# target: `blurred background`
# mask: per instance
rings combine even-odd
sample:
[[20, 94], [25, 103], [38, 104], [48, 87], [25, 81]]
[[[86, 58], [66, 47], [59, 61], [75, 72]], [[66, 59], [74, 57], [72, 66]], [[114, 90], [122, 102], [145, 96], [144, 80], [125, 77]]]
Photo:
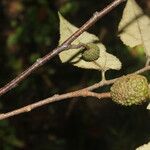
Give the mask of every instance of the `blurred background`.
[[[19, 115], [6, 120], [0, 121], [0, 150], [94, 150], [132, 150], [141, 145], [150, 141], [150, 113], [146, 108], [146, 104], [139, 106], [123, 107], [114, 103], [109, 99], [99, 101], [95, 98], [78, 98], [70, 99], [55, 103], [36, 109], [31, 112]], [[59, 22], [57, 12], [60, 11], [65, 18], [75, 25], [79, 27], [86, 21], [87, 21], [96, 10], [100, 10], [110, 3], [111, 0], [104, 1], [96, 0], [1, 0], [0, 5], [0, 88], [36, 61], [36, 59], [45, 55], [58, 45], [59, 35]], [[1, 97], [0, 98], [0, 112], [6, 112], [30, 104], [58, 93], [64, 93], [88, 86], [100, 81], [101, 79], [99, 72], [91, 70], [85, 70], [74, 67], [68, 64], [62, 64], [57, 56], [32, 74], [16, 88]], [[121, 61], [124, 67], [119, 71], [108, 71], [106, 75], [108, 79], [132, 72], [142, 67], [145, 63], [145, 56], [142, 50], [136, 47], [131, 49], [123, 45], [117, 36], [117, 27], [121, 17], [125, 4], [118, 7], [99, 21], [88, 31], [97, 35], [107, 48], [107, 51], [117, 56]], [[146, 10], [150, 5], [149, 0], [145, 1], [141, 0], [141, 6]], [[109, 91], [110, 86], [96, 90], [100, 92]], [[149, 78], [148, 73], [144, 74]]]

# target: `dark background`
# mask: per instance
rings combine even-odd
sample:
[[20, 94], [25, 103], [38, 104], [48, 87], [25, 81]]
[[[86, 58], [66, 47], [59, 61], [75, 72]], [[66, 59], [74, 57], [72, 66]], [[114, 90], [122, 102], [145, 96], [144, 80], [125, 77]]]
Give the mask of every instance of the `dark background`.
[[[39, 108], [28, 113], [19, 115], [6, 120], [0, 121], [0, 150], [94, 150], [132, 150], [141, 145], [150, 141], [150, 113], [146, 109], [146, 104], [138, 106], [124, 107], [116, 104], [109, 99], [100, 101], [94, 98], [78, 98], [70, 99], [55, 103]], [[33, 0], [1, 0], [0, 3], [0, 86], [4, 85], [36, 61], [36, 59], [45, 55], [58, 45], [59, 35], [59, 22], [57, 12], [60, 11], [64, 17], [77, 26], [81, 26], [96, 10], [100, 10], [110, 3], [110, 0]], [[16, 88], [1, 97], [0, 98], [0, 112], [6, 112], [30, 104], [58, 93], [64, 93], [88, 86], [100, 81], [100, 75], [98, 71], [80, 69], [67, 64], [62, 64], [57, 56], [36, 71]], [[109, 79], [134, 71], [142, 67], [145, 63], [145, 57], [143, 53], [139, 51], [125, 47], [117, 37], [117, 27], [121, 17], [125, 4], [122, 4], [95, 24], [88, 32], [96, 34], [107, 47], [107, 51], [117, 56], [121, 61], [124, 67], [119, 71], [108, 71], [106, 77]], [[150, 1], [141, 1], [141, 6], [146, 10], [149, 6]], [[101, 92], [108, 91], [110, 87], [105, 87], [97, 91]], [[144, 74], [149, 78], [148, 73]]]

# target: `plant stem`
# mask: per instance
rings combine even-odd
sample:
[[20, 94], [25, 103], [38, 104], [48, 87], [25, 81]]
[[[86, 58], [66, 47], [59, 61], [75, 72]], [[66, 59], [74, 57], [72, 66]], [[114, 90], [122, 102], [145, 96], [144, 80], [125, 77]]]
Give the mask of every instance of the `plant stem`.
[[72, 42], [78, 38], [82, 33], [88, 29], [93, 25], [101, 18], [107, 14], [113, 9], [126, 0], [114, 0], [113, 2], [106, 7], [101, 11], [97, 12], [95, 12], [91, 18], [82, 26], [73, 34], [63, 43], [59, 46], [43, 57], [38, 59], [37, 60], [35, 63], [23, 72], [14, 79], [1, 88], [0, 89], [0, 96], [6, 93], [17, 86], [18, 84], [26, 78], [37, 69], [41, 66], [43, 65], [55, 56], [57, 55], [64, 50], [68, 49]]

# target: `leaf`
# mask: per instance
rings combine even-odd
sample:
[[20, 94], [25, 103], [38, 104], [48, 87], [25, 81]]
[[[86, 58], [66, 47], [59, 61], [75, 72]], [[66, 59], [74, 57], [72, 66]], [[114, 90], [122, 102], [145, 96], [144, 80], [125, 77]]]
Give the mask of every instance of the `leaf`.
[[119, 35], [124, 44], [129, 46], [131, 47], [135, 47], [135, 46], [143, 44], [144, 46], [144, 50], [147, 56], [150, 57], [150, 18], [145, 14], [144, 13], [142, 9], [138, 5], [135, 0], [128, 0], [124, 10], [123, 15], [118, 27], [119, 31]]
[[148, 110], [150, 110], [150, 102], [147, 107]]
[[150, 142], [147, 144], [145, 144], [137, 148], [136, 150], [150, 150]]
[[[69, 22], [59, 13], [58, 13], [60, 21], [60, 37], [59, 44], [61, 44], [70, 36], [79, 29], [73, 25]], [[72, 43], [72, 44], [76, 44], [76, 45], [82, 42], [83, 43], [88, 43], [92, 42], [97, 41], [99, 40], [97, 36], [94, 35], [87, 32], [84, 32], [84, 33], [79, 36], [81, 37], [77, 37], [79, 38]]]
[[101, 44], [97, 44], [97, 45], [100, 49], [100, 57], [94, 62], [87, 62], [82, 59], [79, 58], [78, 62], [73, 64], [75, 65], [73, 66], [76, 66], [81, 68], [90, 69], [103, 70], [107, 71], [105, 70], [114, 69], [119, 70], [121, 68], [121, 64], [118, 58], [117, 58], [111, 54], [107, 53], [105, 50], [105, 48], [101, 49], [102, 47], [102, 45]]
[[[105, 46], [101, 43], [97, 43], [97, 45], [100, 49], [100, 58], [93, 62], [88, 62], [83, 60], [82, 57], [81, 49], [72, 49], [66, 50], [60, 53], [59, 56], [61, 60], [63, 63], [68, 62], [75, 66], [86, 69], [105, 70], [114, 69], [119, 70], [121, 67], [121, 63], [118, 58], [106, 52], [106, 50]], [[70, 36], [76, 31], [79, 29], [70, 23], [59, 13], [60, 25], [60, 37], [59, 44], [61, 44]], [[94, 42], [99, 40], [97, 36], [94, 35], [87, 32], [84, 32], [81, 36], [76, 39], [72, 44], [79, 45], [77, 44], [83, 43], [85, 44], [90, 43], [94, 43]]]

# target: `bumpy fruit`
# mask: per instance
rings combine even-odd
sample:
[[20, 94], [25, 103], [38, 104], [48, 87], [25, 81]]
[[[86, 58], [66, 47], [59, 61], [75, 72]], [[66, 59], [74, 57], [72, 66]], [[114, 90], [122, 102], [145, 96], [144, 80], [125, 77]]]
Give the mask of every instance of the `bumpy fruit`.
[[140, 75], [128, 75], [121, 78], [120, 78], [112, 85], [111, 90], [111, 94], [112, 100], [118, 103], [119, 104], [127, 106], [133, 105], [137, 105], [140, 104], [150, 97], [150, 91], [147, 80], [144, 76]]
[[82, 59], [88, 62], [94, 61], [98, 59], [100, 54], [100, 50], [98, 46], [97, 45], [93, 43], [88, 43], [90, 44], [86, 44], [86, 50], [85, 48], [82, 54]]

